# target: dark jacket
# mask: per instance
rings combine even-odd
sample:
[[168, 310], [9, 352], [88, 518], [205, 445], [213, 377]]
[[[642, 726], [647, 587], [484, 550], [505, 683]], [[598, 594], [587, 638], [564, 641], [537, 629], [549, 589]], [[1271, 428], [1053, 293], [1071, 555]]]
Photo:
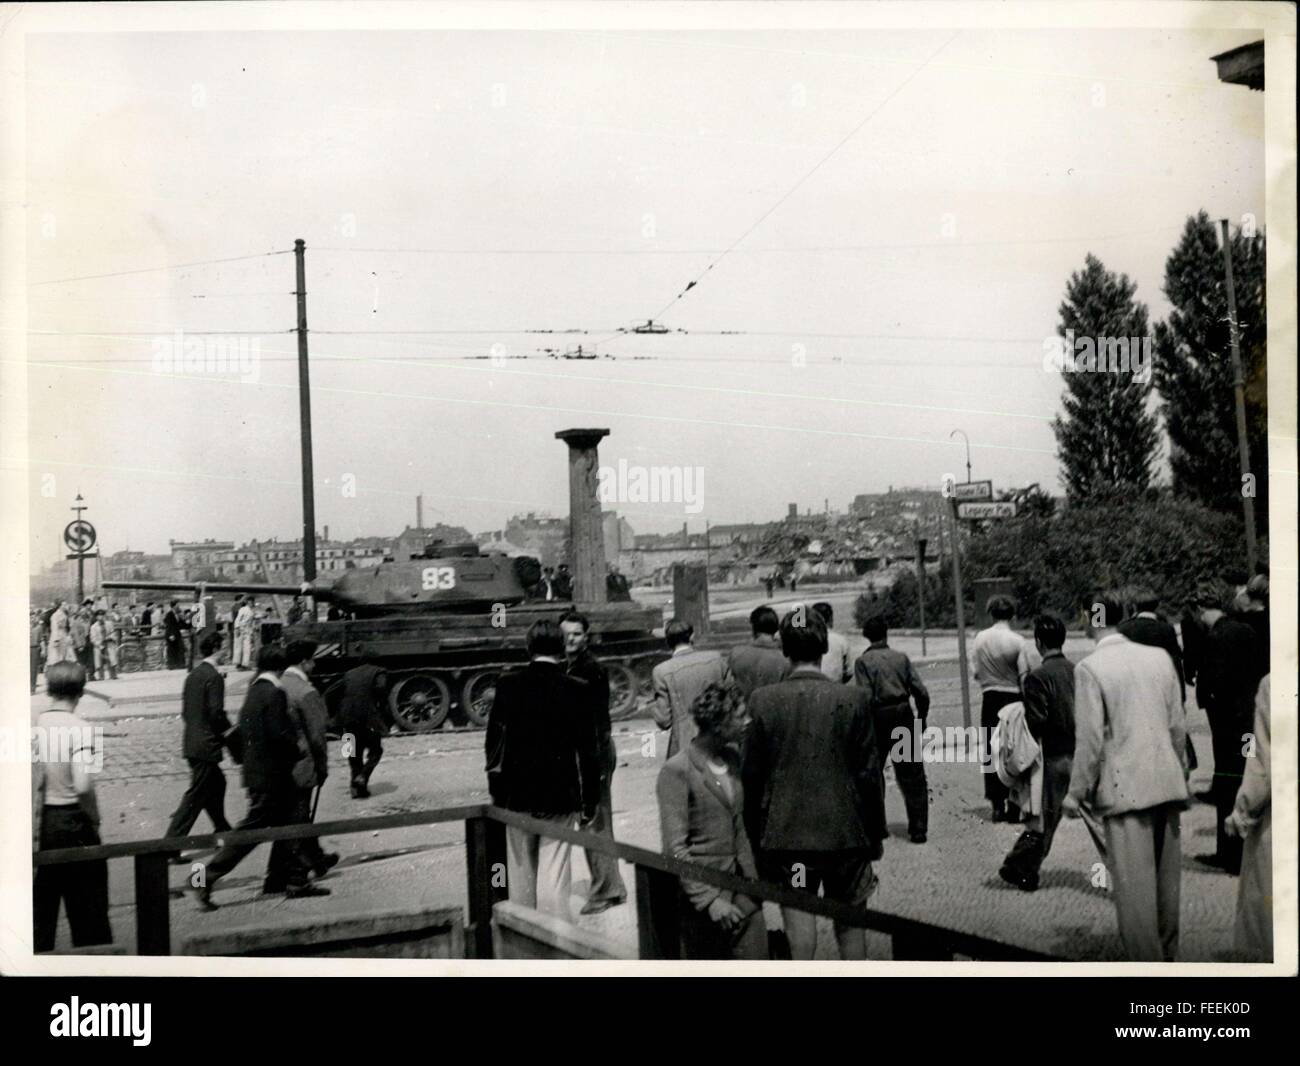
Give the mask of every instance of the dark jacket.
[[384, 713], [385, 675], [381, 668], [372, 664], [362, 664], [346, 672], [342, 680], [343, 690], [340, 702], [340, 719], [344, 729], [352, 733], [369, 732], [383, 733], [387, 730], [388, 722]]
[[727, 673], [746, 698], [757, 688], [783, 680], [789, 672], [789, 664], [775, 638], [768, 636], [755, 636], [749, 644], [735, 646], [729, 653]]
[[168, 609], [163, 619], [165, 639], [169, 643], [174, 643], [180, 639], [184, 627], [174, 608]]
[[[1182, 641], [1184, 680], [1186, 684], [1196, 684], [1203, 655], [1204, 646], [1208, 636], [1208, 628], [1195, 611], [1188, 609], [1181, 615], [1180, 626]], [[1198, 704], [1203, 707], [1200, 697], [1198, 690]]]
[[1174, 627], [1169, 623], [1160, 619], [1137, 616], [1126, 620], [1118, 626], [1119, 633], [1133, 642], [1163, 648], [1171, 657], [1179, 680], [1180, 690], [1185, 702], [1186, 694], [1186, 677], [1184, 669], [1183, 655]]
[[1262, 663], [1257, 647], [1256, 633], [1249, 625], [1225, 615], [1217, 620], [1209, 632], [1204, 649], [1204, 655], [1198, 680], [1198, 695], [1203, 695], [1207, 711], [1212, 718], [1231, 722], [1233, 728], [1240, 726], [1244, 732], [1253, 728], [1255, 693], [1262, 676], [1258, 673]]
[[202, 661], [186, 675], [182, 697], [182, 717], [184, 725], [183, 757], [218, 764], [222, 759], [224, 739], [231, 727], [224, 708], [224, 680], [218, 670], [206, 661]]
[[1074, 710], [1075, 688], [1075, 664], [1058, 651], [1047, 653], [1040, 666], [1030, 671], [1023, 683], [1023, 702], [1026, 724], [1031, 735], [1040, 742], [1044, 759], [1063, 756], [1072, 758], [1075, 746], [1075, 719]]
[[522, 813], [549, 816], [581, 812], [589, 816], [595, 812], [600, 797], [600, 765], [598, 757], [596, 732], [591, 711], [592, 701], [586, 683], [568, 675], [559, 663], [533, 661], [523, 668], [502, 674], [497, 683], [494, 701], [490, 711], [485, 744], [489, 788], [494, 804]]
[[587, 683], [591, 705], [591, 713], [597, 738], [607, 742], [612, 730], [609, 713], [610, 687], [608, 671], [587, 650], [567, 665], [567, 673], [571, 676]]
[[239, 718], [239, 730], [244, 744], [243, 784], [251, 792], [273, 792], [293, 789], [292, 770], [300, 755], [298, 733], [289, 716], [286, 694], [280, 688], [264, 679], [254, 681], [249, 687]]
[[867, 693], [869, 706], [874, 709], [891, 707], [908, 704], [909, 698], [915, 702], [916, 716], [923, 719], [927, 717], [930, 704], [929, 693], [906, 654], [888, 647], [886, 643], [874, 644], [864, 651], [855, 663], [854, 682]]
[[743, 773], [750, 840], [759, 851], [829, 851], [865, 849], [875, 852], [887, 834], [879, 757], [866, 694], [862, 688], [832, 682], [815, 666], [797, 667], [786, 680], [754, 690], [748, 702], [752, 721], [747, 741]]

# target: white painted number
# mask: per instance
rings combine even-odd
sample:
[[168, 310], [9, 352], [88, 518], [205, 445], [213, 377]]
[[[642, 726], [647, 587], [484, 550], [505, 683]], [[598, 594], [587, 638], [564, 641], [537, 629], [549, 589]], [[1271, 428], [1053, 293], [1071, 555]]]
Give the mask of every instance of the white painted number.
[[451, 567], [429, 567], [422, 570], [422, 590], [443, 590], [455, 588], [455, 570]]

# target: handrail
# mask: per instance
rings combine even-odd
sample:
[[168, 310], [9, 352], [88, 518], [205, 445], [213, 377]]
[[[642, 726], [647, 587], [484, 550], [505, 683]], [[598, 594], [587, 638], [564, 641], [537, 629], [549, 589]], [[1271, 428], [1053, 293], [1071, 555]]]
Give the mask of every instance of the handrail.
[[[861, 909], [770, 882], [745, 878], [633, 845], [618, 842], [605, 835], [574, 829], [488, 804], [474, 804], [389, 815], [168, 838], [33, 852], [34, 866], [131, 857], [136, 861], [137, 906], [167, 906], [166, 864], [170, 856], [182, 850], [352, 834], [362, 832], [465, 821], [472, 925], [480, 926], [480, 948], [487, 943], [485, 922], [491, 906], [475, 899], [482, 891], [490, 842], [470, 829], [485, 823], [514, 827], [615, 857], [636, 867], [638, 883], [638, 907], [643, 947], [648, 943], [646, 926], [659, 920], [652, 910], [672, 909], [676, 902], [678, 879], [687, 879], [824, 917], [843, 925], [884, 933], [910, 945], [942, 945], [942, 954], [956, 953], [992, 961], [1054, 961], [1057, 957], [985, 937], [878, 910]], [[146, 933], [144, 920], [138, 918], [141, 953], [167, 954], [166, 909], [158, 916], [163, 928]], [[504, 841], [497, 841], [494, 858], [504, 859]], [[640, 898], [644, 888], [646, 896], [655, 895], [657, 902]]]

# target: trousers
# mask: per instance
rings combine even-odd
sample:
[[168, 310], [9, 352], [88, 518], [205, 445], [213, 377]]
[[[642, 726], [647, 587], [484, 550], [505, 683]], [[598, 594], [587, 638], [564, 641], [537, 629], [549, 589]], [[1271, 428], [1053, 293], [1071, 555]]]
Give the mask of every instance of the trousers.
[[[38, 867], [33, 884], [34, 952], [54, 950], [60, 904], [65, 907], [74, 947], [112, 943], [113, 937], [108, 915], [108, 865], [106, 859]], [[40, 850], [99, 845], [101, 841], [96, 829], [80, 806], [46, 806], [41, 813]]]
[[[313, 822], [312, 811], [312, 800], [315, 790], [315, 786], [304, 789], [298, 789], [292, 819], [294, 823], [309, 823]], [[318, 868], [324, 858], [324, 852], [318, 837], [304, 838], [298, 842], [303, 861], [312, 869]]]
[[366, 785], [382, 757], [383, 749], [379, 732], [370, 729], [359, 728], [349, 731], [352, 736], [352, 752], [348, 758], [352, 785]]
[[[235, 830], [251, 830], [293, 824], [298, 801], [298, 790], [290, 784], [275, 790], [248, 792], [249, 807], [245, 818], [236, 826]], [[268, 888], [281, 889], [287, 886], [306, 885], [308, 866], [297, 841], [283, 840], [273, 842], [264, 879]], [[207, 884], [209, 888], [220, 878], [227, 874], [259, 845], [253, 843], [223, 847], [206, 866]]]
[[1044, 761], [1041, 827], [1026, 829], [1017, 840], [1002, 865], [1020, 879], [1036, 882], [1042, 865], [1049, 851], [1061, 818], [1064, 798], [1068, 794], [1072, 764], [1072, 755], [1051, 756]]
[[[617, 858], [589, 849], [585, 849], [586, 860], [591, 873], [591, 882], [588, 901], [615, 900], [626, 899], [627, 891], [621, 875]], [[602, 834], [613, 841], [612, 777], [617, 761], [617, 754], [612, 737], [604, 739], [602, 750], [606, 751], [606, 760], [602, 768], [601, 791], [595, 819], [587, 827], [590, 831]]]
[[226, 778], [219, 764], [204, 760], [188, 759], [191, 771], [191, 781], [169, 823], [165, 837], [188, 836], [201, 811], [207, 813], [215, 833], [231, 829], [224, 812], [224, 800], [226, 789]]
[[[895, 780], [904, 800], [907, 816], [909, 835], [925, 835], [928, 831], [928, 787], [924, 762], [912, 757], [920, 745], [914, 745], [913, 730], [923, 728], [922, 720], [914, 717], [909, 702], [873, 707], [873, 716], [881, 767], [880, 787], [883, 804], [885, 791], [884, 767], [892, 764]], [[897, 743], [898, 730], [906, 730], [905, 745]]]
[[1169, 804], [1105, 818], [1106, 841], [1120, 936], [1128, 959], [1132, 961], [1173, 961], [1177, 954], [1179, 938], [1179, 906], [1181, 871], [1180, 807]]
[[1233, 810], [1237, 792], [1243, 780], [1245, 765], [1242, 735], [1253, 730], [1253, 723], [1242, 722], [1231, 708], [1212, 703], [1207, 709], [1207, 717], [1211, 728], [1214, 768], [1210, 792], [1216, 811], [1216, 853], [1223, 862], [1225, 869], [1235, 873], [1241, 869], [1243, 841], [1226, 833], [1223, 828], [1224, 821]]
[[[511, 901], [570, 921], [571, 868], [572, 843], [540, 836], [512, 826], [506, 826], [509, 894]], [[576, 813], [536, 817], [565, 828], [575, 828], [578, 820]]]
[[761, 907], [757, 907], [733, 930], [729, 931], [710, 919], [706, 911], [698, 911], [683, 892], [679, 903], [681, 950], [681, 958], [689, 960], [765, 960], [769, 958], [768, 937]]
[[[1007, 705], [1020, 700], [1020, 693], [996, 691], [987, 691], [982, 694], [981, 715], [981, 750], [991, 758], [990, 750], [992, 731], [998, 724], [998, 712]], [[984, 775], [984, 795], [998, 809], [1006, 803], [1009, 791], [989, 764]]]

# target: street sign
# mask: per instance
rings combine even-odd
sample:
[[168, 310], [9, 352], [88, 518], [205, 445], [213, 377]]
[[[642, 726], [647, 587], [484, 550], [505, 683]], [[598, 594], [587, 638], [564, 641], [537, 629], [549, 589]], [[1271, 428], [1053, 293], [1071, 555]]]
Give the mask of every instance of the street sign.
[[63, 533], [63, 538], [67, 546], [71, 551], [79, 553], [89, 552], [95, 546], [97, 534], [93, 526], [90, 522], [81, 519], [77, 519], [67, 525]]
[[957, 508], [958, 518], [966, 520], [995, 519], [1015, 517], [1017, 510], [1016, 503], [1012, 501], [1002, 502], [974, 502], [958, 503]]
[[953, 487], [953, 498], [959, 501], [992, 500], [992, 480], [983, 480], [964, 483], [956, 483]]

